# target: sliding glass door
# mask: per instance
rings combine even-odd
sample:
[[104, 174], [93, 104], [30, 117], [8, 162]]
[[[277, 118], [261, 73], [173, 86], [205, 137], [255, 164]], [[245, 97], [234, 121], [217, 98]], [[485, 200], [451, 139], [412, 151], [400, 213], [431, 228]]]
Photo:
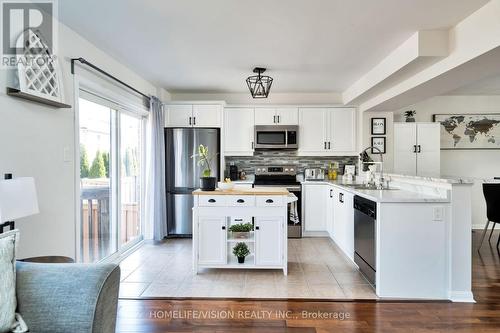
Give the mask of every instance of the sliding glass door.
[[79, 251], [78, 258], [80, 262], [96, 262], [106, 258], [142, 239], [142, 205], [143, 201], [142, 180], [143, 163], [142, 158], [144, 141], [143, 136], [143, 118], [132, 113], [127, 112], [110, 102], [96, 98], [80, 98], [79, 103], [80, 177], [80, 208]]

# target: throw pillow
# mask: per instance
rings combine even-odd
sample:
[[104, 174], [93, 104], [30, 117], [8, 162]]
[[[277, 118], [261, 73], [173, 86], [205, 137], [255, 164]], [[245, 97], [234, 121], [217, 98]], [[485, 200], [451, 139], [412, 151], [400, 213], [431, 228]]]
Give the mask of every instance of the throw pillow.
[[17, 306], [16, 295], [16, 287], [15, 283], [16, 279], [15, 262], [15, 258], [16, 246], [19, 235], [18, 230], [15, 230], [0, 234], [0, 332], [26, 332], [27, 328], [19, 315], [16, 315], [15, 311]]

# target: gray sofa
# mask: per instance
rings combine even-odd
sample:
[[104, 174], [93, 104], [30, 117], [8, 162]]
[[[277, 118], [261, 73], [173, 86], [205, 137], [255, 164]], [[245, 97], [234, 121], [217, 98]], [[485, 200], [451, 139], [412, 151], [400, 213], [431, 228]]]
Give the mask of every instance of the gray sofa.
[[120, 275], [120, 267], [113, 264], [49, 264], [22, 262], [17, 262], [16, 289], [18, 306], [17, 310], [22, 316], [31, 332], [82, 332], [100, 333], [115, 332]]

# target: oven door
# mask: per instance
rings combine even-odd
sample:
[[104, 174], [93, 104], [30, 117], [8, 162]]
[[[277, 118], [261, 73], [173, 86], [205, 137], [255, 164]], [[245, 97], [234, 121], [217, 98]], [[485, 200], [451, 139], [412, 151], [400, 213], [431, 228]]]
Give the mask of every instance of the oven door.
[[297, 132], [298, 126], [265, 126], [259, 125], [255, 127], [255, 149], [298, 149], [297, 139]]

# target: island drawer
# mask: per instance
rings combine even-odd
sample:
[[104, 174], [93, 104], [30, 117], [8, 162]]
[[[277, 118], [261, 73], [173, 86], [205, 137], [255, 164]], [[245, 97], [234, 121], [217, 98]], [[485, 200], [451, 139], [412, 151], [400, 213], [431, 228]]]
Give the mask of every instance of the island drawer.
[[229, 206], [255, 206], [255, 196], [244, 195], [242, 196], [232, 195], [226, 197], [226, 204]]
[[226, 206], [226, 196], [222, 195], [200, 195], [199, 198], [199, 206]]
[[270, 195], [272, 196], [257, 196], [256, 201], [257, 206], [272, 206], [270, 207], [278, 206], [282, 206], [283, 204], [283, 197], [281, 196], [276, 196]]

